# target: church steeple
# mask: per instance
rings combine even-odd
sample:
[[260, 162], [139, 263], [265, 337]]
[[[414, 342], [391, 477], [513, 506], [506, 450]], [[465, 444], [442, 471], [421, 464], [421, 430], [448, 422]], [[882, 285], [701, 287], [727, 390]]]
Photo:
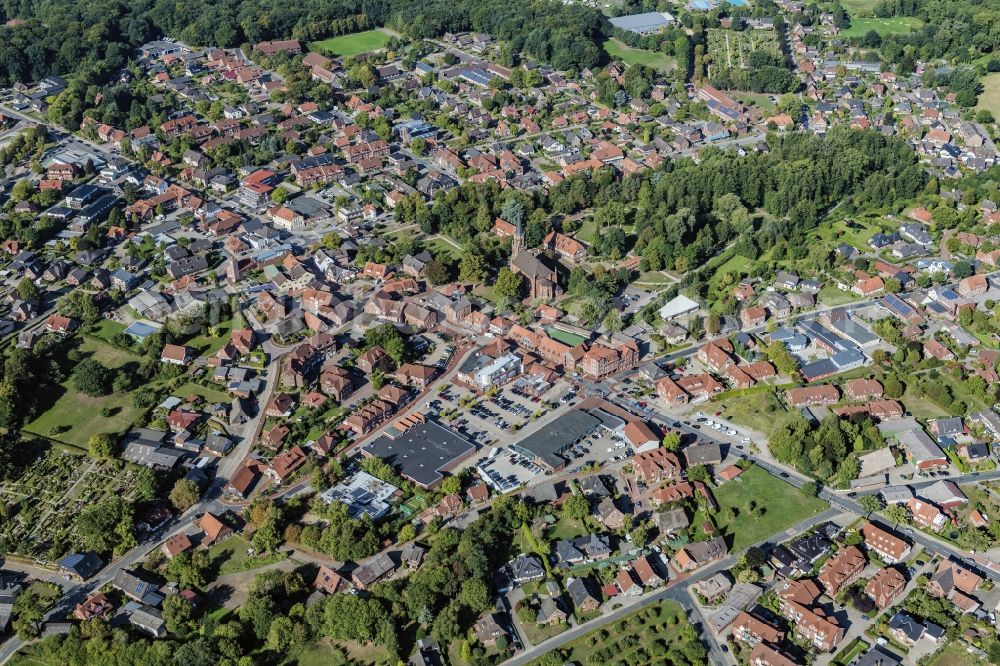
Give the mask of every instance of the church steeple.
[[516, 224], [516, 228], [512, 245], [511, 258], [512, 259], [517, 256], [519, 252], [525, 249], [525, 242], [522, 222], [519, 215]]

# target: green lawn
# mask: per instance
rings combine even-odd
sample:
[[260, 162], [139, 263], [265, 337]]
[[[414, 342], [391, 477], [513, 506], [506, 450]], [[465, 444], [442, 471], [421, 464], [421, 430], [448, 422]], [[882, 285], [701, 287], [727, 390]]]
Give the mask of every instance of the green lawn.
[[522, 623], [528, 640], [533, 644], [537, 644], [559, 634], [568, 629], [567, 623], [555, 623], [551, 625], [540, 626], [532, 622]]
[[363, 32], [312, 42], [309, 47], [311, 51], [317, 51], [337, 57], [345, 57], [368, 52], [383, 48], [390, 38], [387, 34], [377, 30], [369, 30]]
[[730, 96], [747, 106], [759, 108], [764, 112], [768, 114], [773, 113], [776, 107], [767, 94], [748, 92], [733, 92]]
[[851, 20], [851, 26], [840, 33], [845, 37], [860, 37], [873, 30], [881, 35], [898, 34], [907, 34], [920, 28], [923, 24], [921, 20], [913, 17], [896, 17], [883, 19], [869, 18], [859, 18]]
[[[756, 392], [746, 392], [734, 394], [731, 398], [723, 398], [716, 407], [723, 411], [723, 418], [769, 435], [776, 429], [793, 416], [778, 398], [774, 390], [769, 388]], [[705, 409], [706, 413], [715, 410]]]
[[384, 650], [377, 646], [363, 646], [346, 642], [342, 645], [328, 638], [323, 638], [315, 642], [309, 643], [297, 649], [293, 649], [281, 663], [288, 666], [294, 665], [301, 666], [345, 666], [356, 663], [385, 663], [387, 656]]
[[[561, 650], [560, 663], [591, 664], [612, 662], [630, 664], [665, 663], [651, 658], [648, 648], [653, 642], [660, 642], [665, 647], [673, 647], [685, 641], [681, 634], [682, 630], [689, 625], [684, 611], [676, 602], [666, 601], [658, 605], [637, 611], [627, 615], [617, 622], [589, 633], [566, 644]], [[537, 666], [542, 662], [540, 658], [530, 663]]]
[[197, 351], [200, 356], [213, 356], [230, 340], [233, 327], [233, 320], [227, 320], [209, 329], [205, 334], [195, 336], [184, 343], [189, 347]]
[[253, 570], [282, 560], [287, 557], [287, 553], [280, 553], [264, 556], [249, 555], [247, 551], [250, 547], [250, 543], [241, 536], [235, 535], [217, 544], [208, 549], [213, 569], [220, 575]]
[[[54, 428], [65, 429], [52, 436], [55, 440], [86, 449], [89, 438], [94, 434], [104, 432], [121, 432], [132, 425], [140, 411], [133, 406], [130, 393], [113, 393], [107, 396], [91, 397], [77, 391], [70, 376], [62, 383], [63, 391], [49, 409], [23, 428], [26, 432], [48, 437]], [[138, 362], [139, 357], [129, 352], [112, 346], [92, 337], [83, 337], [80, 351], [110, 368], [117, 368], [128, 362]], [[111, 410], [109, 416], [102, 416], [101, 412], [105, 409]]]
[[448, 261], [460, 258], [462, 252], [460, 248], [462, 244], [458, 244], [458, 247], [443, 236], [438, 235], [430, 238], [426, 238], [421, 241], [422, 246], [434, 256], [438, 260]]
[[953, 643], [948, 645], [933, 659], [927, 662], [929, 666], [973, 666], [986, 663], [985, 661], [975, 656], [970, 654], [962, 647], [959, 644]]
[[982, 78], [983, 91], [978, 98], [977, 109], [985, 109], [993, 112], [994, 116], [1000, 117], [1000, 73], [991, 73]]
[[878, 0], [842, 0], [841, 4], [850, 16], [857, 16], [863, 12], [872, 12], [878, 3]]
[[173, 389], [172, 394], [182, 399], [186, 399], [188, 396], [195, 395], [201, 396], [207, 403], [228, 402], [232, 399], [229, 394], [222, 391], [206, 387], [193, 382], [188, 382]]
[[557, 522], [547, 531], [546, 538], [551, 542], [563, 539], [570, 539], [588, 534], [587, 528], [580, 520], [561, 516]]
[[750, 271], [752, 264], [751, 260], [738, 254], [731, 257], [724, 263], [716, 269], [715, 277], [720, 277], [725, 274], [732, 273], [746, 274]]
[[869, 644], [864, 640], [860, 638], [856, 638], [835, 655], [833, 659], [833, 663], [843, 665], [849, 664], [852, 660], [865, 651]]
[[[725, 484], [714, 491], [720, 509], [715, 516], [719, 529], [731, 543], [730, 552], [736, 552], [761, 541], [804, 520], [810, 516], [826, 509], [828, 504], [821, 499], [807, 497], [791, 485], [775, 478], [761, 468], [753, 466], [733, 481]], [[750, 518], [745, 506], [751, 499], [766, 510], [760, 518]], [[727, 507], [735, 508], [738, 514], [730, 524], [721, 519]]]
[[92, 334], [110, 343], [112, 342], [112, 337], [117, 334], [124, 331], [126, 326], [118, 322], [108, 319], [103, 319], [95, 325]]
[[572, 234], [574, 237], [588, 243], [593, 243], [594, 239], [597, 235], [598, 231], [597, 223], [593, 216], [591, 216], [584, 220], [578, 230]]
[[818, 300], [822, 305], [837, 306], [856, 301], [860, 298], [854, 292], [841, 290], [834, 283], [827, 283], [821, 290], [818, 295]]
[[633, 48], [616, 39], [612, 38], [606, 41], [603, 46], [605, 51], [613, 58], [618, 59], [628, 65], [641, 64], [665, 72], [673, 71], [676, 66], [676, 60], [672, 57], [651, 50]]
[[648, 272], [641, 273], [635, 283], [644, 285], [645, 286], [665, 286], [675, 283], [660, 271], [650, 271]]

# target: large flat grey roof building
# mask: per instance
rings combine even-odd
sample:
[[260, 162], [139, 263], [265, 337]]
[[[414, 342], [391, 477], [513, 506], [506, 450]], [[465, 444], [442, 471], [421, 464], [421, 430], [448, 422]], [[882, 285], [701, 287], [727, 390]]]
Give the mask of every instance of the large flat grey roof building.
[[433, 488], [443, 479], [444, 473], [452, 469], [476, 451], [475, 445], [463, 436], [435, 421], [428, 421], [414, 425], [394, 437], [384, 434], [361, 448], [364, 454], [381, 458], [398, 469], [401, 475], [424, 488]]
[[649, 34], [657, 32], [668, 26], [674, 22], [674, 17], [670, 14], [666, 12], [646, 12], [644, 13], [634, 14], [618, 17], [614, 17], [610, 19], [611, 24], [617, 28], [638, 34]]
[[603, 422], [596, 416], [577, 409], [572, 409], [561, 416], [545, 424], [538, 430], [513, 445], [513, 448], [536, 460], [552, 470], [561, 469], [567, 462], [561, 455], [581, 439], [595, 430]]

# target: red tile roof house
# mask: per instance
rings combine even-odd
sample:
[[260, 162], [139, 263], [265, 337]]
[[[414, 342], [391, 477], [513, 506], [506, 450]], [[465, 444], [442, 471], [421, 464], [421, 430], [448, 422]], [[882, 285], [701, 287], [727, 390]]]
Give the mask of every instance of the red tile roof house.
[[234, 533], [232, 529], [212, 513], [206, 512], [201, 518], [199, 522], [199, 527], [205, 533], [201, 541], [201, 545], [207, 548], [230, 537]]
[[968, 298], [980, 295], [986, 292], [989, 288], [989, 283], [986, 275], [975, 275], [963, 279], [959, 282], [958, 289], [958, 293], [963, 297]]
[[345, 591], [350, 587], [350, 583], [342, 576], [333, 569], [324, 565], [321, 565], [313, 582], [313, 588], [327, 594], [334, 594], [340, 591]]
[[694, 542], [688, 544], [677, 552], [674, 559], [675, 567], [682, 572], [692, 570], [714, 561], [724, 558], [729, 552], [723, 537], [718, 536], [706, 541]]
[[433, 367], [420, 364], [407, 363], [400, 366], [396, 373], [396, 379], [402, 383], [413, 385], [422, 390], [427, 388], [437, 375], [437, 369]]
[[941, 361], [953, 360], [955, 357], [951, 351], [941, 343], [933, 338], [924, 343], [923, 348], [925, 356], [929, 356]]
[[700, 347], [697, 353], [698, 360], [711, 369], [716, 372], [722, 372], [735, 363], [731, 355], [733, 351], [732, 345], [726, 338], [706, 343]]
[[630, 421], [624, 428], [623, 433], [635, 451], [642, 453], [659, 447], [661, 438], [657, 432], [645, 421], [638, 420], [636, 421]]
[[866, 523], [860, 530], [866, 548], [878, 554], [881, 559], [890, 564], [895, 564], [905, 559], [911, 551], [910, 544], [900, 538], [870, 523]]
[[291, 475], [305, 464], [307, 456], [304, 450], [297, 446], [276, 455], [267, 471], [268, 475], [272, 477], [277, 484], [280, 484], [287, 480]]
[[56, 315], [51, 315], [46, 322], [46, 331], [60, 334], [64, 334], [69, 332], [76, 328], [77, 324], [75, 320], [64, 316]]
[[265, 416], [270, 417], [287, 417], [291, 415], [294, 410], [295, 404], [294, 399], [289, 395], [285, 393], [278, 393], [271, 398], [265, 410]]
[[882, 398], [883, 392], [883, 386], [876, 380], [859, 378], [846, 383], [845, 388], [845, 393], [851, 400], [860, 401], [865, 401]]
[[835, 403], [840, 400], [840, 394], [838, 389], [832, 385], [818, 385], [820, 386], [805, 387], [793, 389], [786, 392], [786, 400], [792, 407], [799, 407], [811, 405], [827, 405]]
[[637, 559], [633, 564], [633, 572], [638, 578], [643, 587], [650, 588], [657, 588], [664, 584], [665, 579], [657, 573], [656, 568], [646, 555]]
[[671, 480], [680, 475], [681, 465], [678, 456], [671, 452], [661, 448], [635, 455], [632, 460], [633, 469], [638, 479], [648, 487], [652, 487], [662, 482]]
[[255, 338], [253, 329], [237, 329], [232, 331], [230, 341], [234, 348], [241, 354], [246, 355], [253, 351]]
[[73, 613], [74, 617], [82, 622], [85, 622], [95, 617], [106, 618], [114, 611], [114, 606], [104, 593], [98, 593], [87, 597], [85, 601], [75, 606]]
[[910, 218], [925, 224], [929, 224], [933, 221], [932, 214], [925, 208], [919, 207], [912, 210], [908, 215]]
[[753, 646], [763, 642], [771, 644], [780, 644], [784, 637], [784, 632], [768, 623], [742, 610], [731, 625], [732, 634], [735, 639], [747, 645]]
[[904, 576], [897, 569], [887, 566], [870, 579], [865, 588], [865, 593], [875, 604], [878, 609], [884, 609], [894, 602], [904, 590], [906, 583]]
[[763, 325], [766, 319], [766, 310], [762, 307], [758, 306], [754, 306], [743, 309], [740, 314], [740, 318], [744, 329], [756, 328]]
[[619, 571], [615, 578], [619, 593], [628, 596], [637, 596], [642, 594], [643, 590], [642, 586], [636, 581], [630, 569], [624, 569]]
[[193, 546], [189, 537], [185, 534], [177, 534], [167, 539], [161, 547], [162, 552], [168, 559], [172, 559], [181, 553], [190, 550]]
[[366, 374], [370, 375], [375, 369], [380, 369], [387, 372], [391, 366], [391, 360], [381, 347], [375, 346], [359, 356], [356, 360], [356, 364], [357, 368]]
[[164, 346], [161, 355], [160, 362], [178, 365], [187, 365], [190, 361], [192, 357], [191, 351], [187, 347], [180, 345], [168, 344]]
[[842, 590], [859, 578], [865, 567], [866, 561], [862, 552], [855, 545], [839, 550], [836, 555], [825, 562], [816, 580], [822, 584], [827, 595], [833, 598]]

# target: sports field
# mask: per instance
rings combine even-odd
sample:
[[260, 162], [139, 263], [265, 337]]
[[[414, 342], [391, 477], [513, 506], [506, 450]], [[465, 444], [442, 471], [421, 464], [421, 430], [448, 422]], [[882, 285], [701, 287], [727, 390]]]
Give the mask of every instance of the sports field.
[[390, 38], [388, 35], [378, 30], [360, 32], [310, 43], [310, 50], [338, 57], [345, 57], [377, 50], [384, 47]]
[[921, 20], [913, 17], [880, 18], [860, 18], [852, 19], [850, 27], [840, 33], [846, 37], [860, 37], [873, 30], [881, 35], [898, 34], [907, 34], [920, 28], [923, 24]]

